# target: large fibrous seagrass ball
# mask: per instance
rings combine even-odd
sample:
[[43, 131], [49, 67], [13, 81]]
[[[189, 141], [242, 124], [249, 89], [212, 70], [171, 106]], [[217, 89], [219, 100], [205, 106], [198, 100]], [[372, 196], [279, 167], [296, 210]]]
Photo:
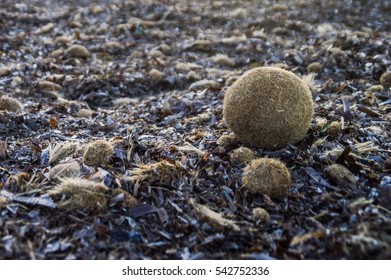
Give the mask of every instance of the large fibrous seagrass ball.
[[312, 96], [309, 88], [301, 79], [291, 72], [279, 68], [267, 67], [260, 67], [249, 71], [237, 80], [227, 91], [225, 95], [223, 110], [224, 117], [229, 127], [240, 141], [247, 146], [273, 150], [283, 148], [290, 144], [294, 144], [304, 138], [309, 128], [314, 111]]

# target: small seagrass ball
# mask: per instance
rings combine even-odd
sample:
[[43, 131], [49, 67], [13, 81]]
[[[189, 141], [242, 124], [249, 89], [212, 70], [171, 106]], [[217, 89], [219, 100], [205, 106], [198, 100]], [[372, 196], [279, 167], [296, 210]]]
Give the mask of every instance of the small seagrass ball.
[[96, 140], [87, 145], [87, 146], [83, 156], [83, 163], [84, 163], [91, 166], [96, 165], [104, 165], [108, 163], [113, 155], [114, 155], [114, 147], [113, 143], [103, 140]]
[[241, 164], [245, 164], [256, 158], [256, 154], [253, 151], [246, 147], [239, 147], [233, 151], [230, 157], [231, 163], [239, 165]]
[[279, 68], [269, 67], [260, 67], [249, 71], [232, 84], [225, 94], [223, 109], [224, 118], [230, 128], [241, 142], [246, 145], [252, 147], [268, 149], [279, 149], [295, 143], [304, 138], [308, 130], [314, 112], [314, 108], [311, 93], [308, 87], [301, 79], [291, 72]]
[[243, 188], [250, 193], [255, 194], [265, 194], [271, 197], [282, 197], [286, 195], [291, 184], [291, 176], [290, 172], [283, 162], [278, 160], [269, 158], [260, 158], [251, 161], [244, 169], [242, 178]]
[[264, 224], [268, 223], [270, 220], [270, 216], [268, 212], [265, 209], [258, 207], [252, 210], [253, 217], [260, 222]]
[[23, 105], [16, 99], [11, 97], [5, 96], [0, 96], [0, 110], [6, 110], [4, 111], [14, 112], [19, 111], [23, 109]]
[[380, 78], [380, 82], [384, 89], [387, 89], [391, 87], [391, 72], [386, 72], [382, 74]]

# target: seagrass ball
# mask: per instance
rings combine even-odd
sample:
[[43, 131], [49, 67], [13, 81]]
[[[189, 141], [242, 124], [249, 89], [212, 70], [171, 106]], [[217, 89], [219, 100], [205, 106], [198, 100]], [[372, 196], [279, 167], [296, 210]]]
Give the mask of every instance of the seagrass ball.
[[264, 209], [260, 207], [257, 207], [252, 210], [253, 217], [258, 221], [264, 224], [268, 223], [270, 220], [270, 216], [268, 212]]
[[11, 97], [5, 96], [0, 96], [0, 110], [6, 110], [4, 111], [14, 112], [19, 111], [23, 109], [23, 105], [16, 99]]
[[114, 155], [114, 147], [113, 143], [105, 140], [96, 140], [87, 145], [87, 146], [83, 156], [83, 163], [84, 163], [91, 166], [104, 165], [108, 163], [113, 155]]
[[233, 150], [231, 155], [230, 158], [231, 163], [240, 165], [241, 164], [245, 164], [256, 158], [256, 154], [253, 151], [246, 147], [240, 147], [234, 150]]
[[240, 142], [248, 146], [273, 150], [283, 148], [290, 144], [293, 144], [304, 138], [308, 130], [314, 112], [314, 108], [311, 93], [308, 87], [301, 79], [291, 72], [279, 68], [269, 67], [260, 67], [249, 71], [232, 84], [225, 94], [223, 109], [224, 117], [229, 127], [234, 133]]
[[387, 89], [391, 87], [391, 72], [386, 72], [382, 74], [380, 78], [380, 82], [384, 89]]
[[291, 184], [291, 176], [290, 172], [283, 162], [278, 160], [269, 158], [260, 158], [251, 161], [248, 165], [244, 168], [242, 178], [242, 184], [243, 189], [252, 194], [265, 194], [271, 197], [282, 197], [286, 195]]

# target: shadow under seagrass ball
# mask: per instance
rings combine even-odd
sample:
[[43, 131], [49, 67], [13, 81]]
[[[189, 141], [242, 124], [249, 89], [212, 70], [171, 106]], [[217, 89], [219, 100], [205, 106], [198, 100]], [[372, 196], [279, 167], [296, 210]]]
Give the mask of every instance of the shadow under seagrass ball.
[[291, 179], [291, 175], [289, 169], [285, 165], [285, 164], [278, 160], [269, 158], [260, 158], [251, 161], [244, 169], [242, 179], [242, 184], [243, 189], [252, 194], [265, 194], [273, 198], [276, 197], [278, 198], [286, 196], [288, 194], [288, 190], [292, 182]]
[[246, 145], [252, 147], [274, 150], [283, 148], [290, 144], [294, 144], [304, 138], [309, 128], [314, 111], [312, 95], [308, 87], [301, 79], [291, 72], [279, 68], [269, 67], [260, 67], [249, 71], [237, 80], [227, 91], [225, 95], [223, 109], [224, 118], [230, 128], [241, 142]]

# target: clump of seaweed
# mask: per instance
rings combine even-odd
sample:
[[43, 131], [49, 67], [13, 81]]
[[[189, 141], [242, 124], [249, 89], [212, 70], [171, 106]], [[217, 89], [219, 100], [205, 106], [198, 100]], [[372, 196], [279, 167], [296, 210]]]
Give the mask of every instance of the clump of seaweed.
[[150, 164], [140, 164], [135, 168], [130, 171], [131, 175], [130, 179], [133, 181], [147, 181], [151, 183], [154, 183], [162, 185], [171, 185], [172, 182], [180, 177], [181, 173], [185, 171], [184, 169], [178, 162], [172, 163], [166, 160], [161, 161]]
[[92, 181], [84, 179], [78, 178], [65, 178], [60, 180], [60, 183], [48, 192], [50, 196], [55, 197], [60, 197], [60, 201], [58, 203], [58, 207], [63, 210], [68, 211], [82, 210], [86, 212], [100, 212], [106, 209], [107, 200], [106, 195], [107, 187], [105, 187], [103, 183], [99, 183]]
[[70, 162], [59, 164], [55, 166], [50, 170], [49, 175], [49, 179], [52, 181], [62, 179], [60, 178], [75, 177], [80, 176], [82, 172], [80, 164], [76, 161], [71, 161], [73, 162]]
[[73, 155], [76, 151], [79, 146], [80, 145], [76, 142], [67, 142], [63, 143], [58, 143], [54, 145], [50, 145], [48, 149], [49, 149], [49, 164], [55, 164], [67, 157]]

